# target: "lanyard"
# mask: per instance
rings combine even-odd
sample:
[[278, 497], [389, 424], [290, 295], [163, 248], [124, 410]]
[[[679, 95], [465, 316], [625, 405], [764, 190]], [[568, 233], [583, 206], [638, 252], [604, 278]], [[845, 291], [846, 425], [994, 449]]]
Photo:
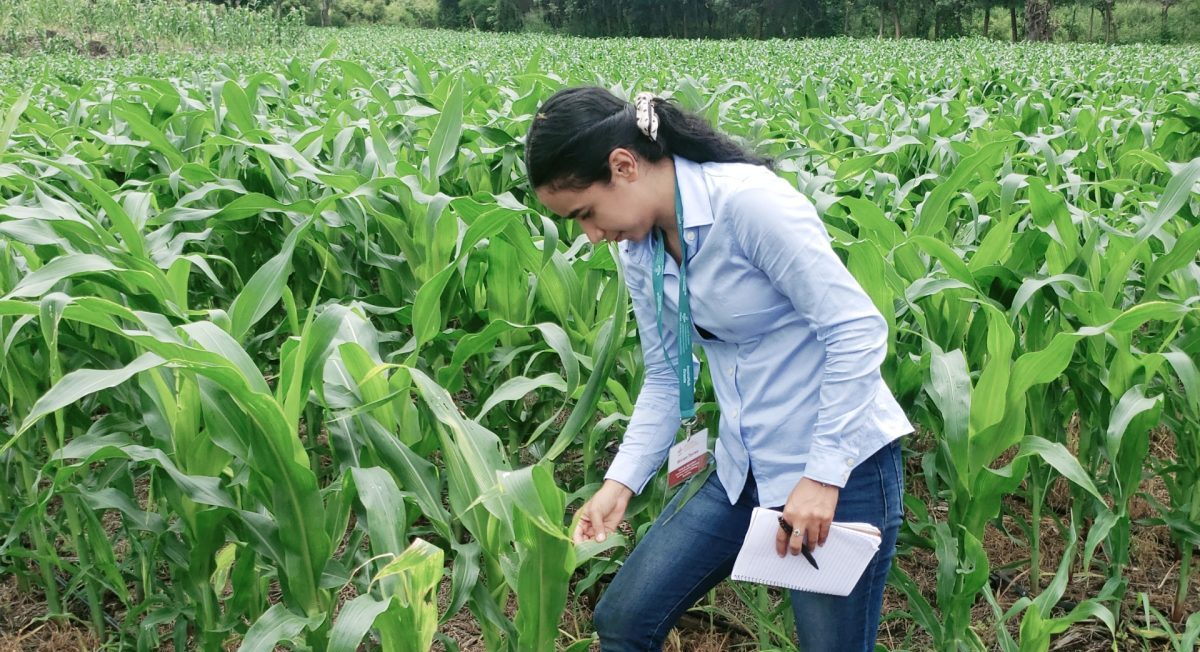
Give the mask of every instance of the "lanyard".
[[[680, 237], [681, 259], [679, 266], [677, 343], [679, 365], [671, 365], [679, 380], [679, 397], [681, 418], [689, 427], [695, 416], [693, 359], [692, 352], [692, 320], [686, 276], [687, 246], [683, 237], [684, 230], [682, 200], [677, 176], [675, 182], [675, 209], [677, 229]], [[666, 234], [656, 228], [652, 279], [655, 295], [657, 324], [660, 340], [663, 341], [663, 314]], [[672, 358], [664, 345], [664, 352], [669, 365]]]

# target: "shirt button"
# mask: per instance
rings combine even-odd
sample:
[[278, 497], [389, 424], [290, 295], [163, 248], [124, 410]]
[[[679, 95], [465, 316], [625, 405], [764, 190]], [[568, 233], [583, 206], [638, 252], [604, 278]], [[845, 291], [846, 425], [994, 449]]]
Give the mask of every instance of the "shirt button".
[[736, 410], [731, 411], [731, 417], [737, 417], [738, 415], [738, 411]]
[[847, 459], [846, 464], [847, 462], [847, 466], [853, 467], [855, 463], [855, 461], [852, 457], [851, 459]]
[[727, 373], [730, 377], [734, 376], [734, 370], [731, 368], [727, 370]]
[[692, 242], [695, 240], [695, 234], [692, 232], [688, 232], [685, 237], [687, 241]]

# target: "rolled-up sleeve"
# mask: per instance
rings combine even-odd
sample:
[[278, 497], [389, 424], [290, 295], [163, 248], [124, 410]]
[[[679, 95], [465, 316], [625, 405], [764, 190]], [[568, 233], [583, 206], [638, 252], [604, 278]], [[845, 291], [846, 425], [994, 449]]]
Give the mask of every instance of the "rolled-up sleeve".
[[730, 197], [728, 208], [735, 238], [748, 260], [763, 271], [776, 289], [788, 298], [803, 319], [808, 320], [825, 349], [818, 410], [804, 476], [843, 488], [850, 469], [860, 461], [850, 435], [862, 426], [881, 386], [879, 370], [887, 351], [887, 323], [832, 248], [829, 235], [810, 201], [780, 178], [777, 183], [743, 188]]
[[643, 271], [627, 268], [625, 275], [637, 324], [645, 369], [645, 379], [637, 398], [634, 410], [618, 451], [604, 477], [617, 481], [639, 494], [661, 466], [679, 428], [679, 388], [676, 373], [665, 357], [664, 346], [673, 352], [677, 346], [674, 330], [664, 323], [663, 337], [659, 336], [653, 295]]

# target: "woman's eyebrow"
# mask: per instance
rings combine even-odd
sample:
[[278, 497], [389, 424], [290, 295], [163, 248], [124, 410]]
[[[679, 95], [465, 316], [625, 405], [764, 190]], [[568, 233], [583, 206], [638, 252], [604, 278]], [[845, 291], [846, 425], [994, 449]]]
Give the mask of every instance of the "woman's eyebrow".
[[568, 219], [573, 219], [584, 209], [580, 208], [576, 208], [576, 209], [570, 212], [566, 217]]

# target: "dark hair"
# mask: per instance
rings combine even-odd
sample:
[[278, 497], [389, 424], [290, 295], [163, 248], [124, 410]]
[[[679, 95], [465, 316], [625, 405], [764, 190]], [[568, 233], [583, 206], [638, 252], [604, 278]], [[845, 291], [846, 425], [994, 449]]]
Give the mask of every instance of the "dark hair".
[[612, 179], [607, 157], [617, 147], [628, 149], [652, 163], [674, 154], [695, 162], [739, 162], [771, 167], [774, 161], [751, 152], [716, 130], [702, 117], [680, 108], [673, 101], [655, 97], [651, 104], [659, 119], [657, 141], [650, 140], [638, 127], [634, 105], [615, 96], [605, 88], [593, 86], [560, 89], [542, 104], [527, 135], [525, 145], [525, 162], [531, 188], [546, 186], [556, 189], [583, 189], [598, 181], [608, 183]]

